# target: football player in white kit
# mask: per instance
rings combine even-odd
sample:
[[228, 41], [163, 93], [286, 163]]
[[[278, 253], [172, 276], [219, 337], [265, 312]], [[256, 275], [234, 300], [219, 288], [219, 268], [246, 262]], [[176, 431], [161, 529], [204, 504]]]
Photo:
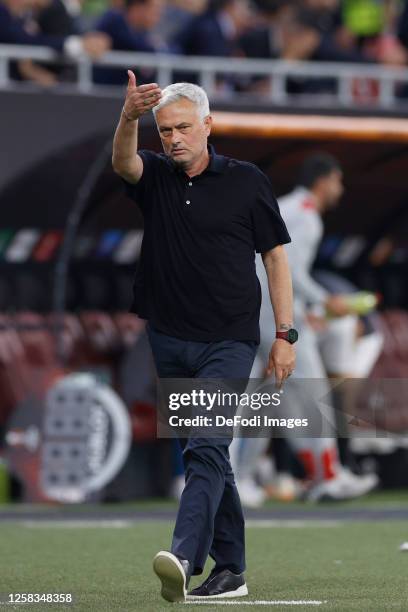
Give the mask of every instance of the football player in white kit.
[[[331, 396], [328, 376], [337, 379], [364, 377], [368, 375], [381, 350], [382, 340], [377, 334], [369, 346], [366, 342], [361, 348], [357, 336], [357, 316], [350, 311], [350, 307], [344, 295], [332, 295], [311, 276], [311, 270], [323, 233], [323, 225], [321, 215], [338, 203], [343, 193], [343, 175], [338, 161], [326, 153], [316, 153], [305, 160], [300, 174], [299, 185], [289, 194], [279, 199], [280, 210], [292, 239], [286, 247], [293, 280], [295, 326], [299, 333], [296, 369], [293, 376], [299, 379], [318, 379], [320, 391], [324, 391], [324, 395]], [[311, 500], [329, 499], [338, 500], [352, 498], [365, 494], [377, 484], [376, 475], [358, 476], [341, 466], [338, 456], [337, 439], [332, 436], [315, 438], [290, 437], [289, 442], [301, 461], [310, 485], [307, 496]], [[253, 478], [257, 463], [269, 443], [269, 437], [241, 439], [237, 436], [231, 450], [239, 492], [243, 503], [252, 506], [259, 506], [264, 500], [264, 491], [255, 485]], [[250, 378], [263, 379], [271, 343], [275, 336], [274, 322], [268, 294], [268, 284], [261, 257], [257, 256], [257, 274], [260, 281], [263, 296], [260, 319], [261, 342]], [[291, 394], [289, 403], [292, 416], [308, 417], [309, 402]], [[333, 409], [326, 405], [328, 421], [334, 423], [335, 419]], [[361, 353], [366, 357], [362, 362]]]

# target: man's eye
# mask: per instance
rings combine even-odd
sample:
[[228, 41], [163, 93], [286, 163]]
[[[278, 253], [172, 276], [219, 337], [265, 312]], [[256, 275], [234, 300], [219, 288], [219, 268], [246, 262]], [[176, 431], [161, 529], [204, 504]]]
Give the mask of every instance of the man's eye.
[[180, 129], [181, 132], [184, 133], [188, 131], [190, 127], [191, 126], [182, 126]]
[[170, 135], [171, 134], [171, 130], [167, 129], [163, 130], [162, 129], [162, 134], [166, 136]]

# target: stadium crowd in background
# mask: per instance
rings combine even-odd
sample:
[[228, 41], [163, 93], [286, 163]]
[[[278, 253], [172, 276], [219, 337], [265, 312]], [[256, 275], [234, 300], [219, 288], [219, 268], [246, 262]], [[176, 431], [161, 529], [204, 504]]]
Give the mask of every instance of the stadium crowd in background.
[[[243, 57], [300, 60], [366, 62], [388, 65], [405, 65], [408, 61], [408, 0], [54, 0], [0, 0], [0, 43], [27, 45], [45, 45], [71, 57], [85, 52], [95, 59], [109, 49], [127, 51], [171, 53], [195, 56]], [[69, 71], [24, 61], [13, 67], [13, 78], [33, 80], [41, 85], [51, 85], [60, 80], [71, 79]], [[121, 85], [126, 83], [126, 70], [99, 69], [95, 73], [95, 80], [100, 83]], [[140, 81], [149, 81], [155, 74], [149, 71], [137, 71]]]

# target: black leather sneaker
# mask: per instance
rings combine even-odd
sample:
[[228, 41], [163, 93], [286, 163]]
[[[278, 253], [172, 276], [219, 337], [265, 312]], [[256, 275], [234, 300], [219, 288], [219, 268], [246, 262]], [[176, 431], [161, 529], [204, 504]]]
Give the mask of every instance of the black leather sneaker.
[[199, 586], [189, 592], [186, 599], [219, 598], [229, 598], [242, 597], [248, 595], [248, 590], [245, 581], [244, 574], [235, 574], [227, 569], [216, 572], [212, 571], [208, 578]]
[[188, 583], [190, 576], [189, 562], [176, 556], [168, 551], [161, 551], [154, 556], [153, 567], [154, 571], [159, 578], [162, 584], [161, 593], [162, 597], [167, 601], [172, 602], [181, 602], [185, 601], [186, 597]]

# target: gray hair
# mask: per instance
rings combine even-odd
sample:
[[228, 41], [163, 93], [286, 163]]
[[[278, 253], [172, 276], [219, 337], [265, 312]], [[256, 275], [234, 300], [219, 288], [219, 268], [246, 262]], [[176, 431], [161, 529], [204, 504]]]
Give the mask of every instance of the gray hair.
[[157, 111], [158, 111], [165, 106], [178, 101], [184, 98], [189, 100], [196, 105], [201, 119], [203, 119], [210, 114], [209, 101], [206, 92], [200, 86], [190, 83], [183, 82], [171, 84], [162, 90], [162, 97], [159, 104], [153, 108], [153, 112], [155, 119]]

